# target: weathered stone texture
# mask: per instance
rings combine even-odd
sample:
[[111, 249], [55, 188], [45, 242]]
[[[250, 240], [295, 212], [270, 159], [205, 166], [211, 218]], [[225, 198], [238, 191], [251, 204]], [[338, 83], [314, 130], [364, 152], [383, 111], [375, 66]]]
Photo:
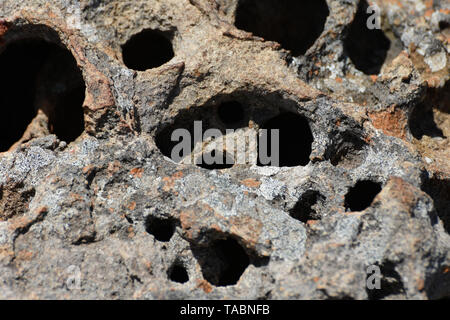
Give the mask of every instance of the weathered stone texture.
[[[450, 297], [450, 60], [450, 3], [443, 0], [374, 0], [381, 10], [381, 31], [365, 28], [367, 1], [351, 0], [272, 1], [266, 0], [23, 0], [0, 0], [0, 298], [30, 299], [360, 299], [437, 299]], [[178, 164], [170, 160], [171, 132], [177, 128], [191, 129], [194, 120], [203, 120], [203, 128], [236, 129], [235, 138], [272, 126], [287, 130], [281, 145], [285, 150], [282, 167], [259, 166], [255, 158], [228, 168], [204, 168], [189, 164]], [[381, 267], [381, 291], [366, 288], [367, 268], [374, 265]], [[150, 29], [141, 42], [136, 36]]]

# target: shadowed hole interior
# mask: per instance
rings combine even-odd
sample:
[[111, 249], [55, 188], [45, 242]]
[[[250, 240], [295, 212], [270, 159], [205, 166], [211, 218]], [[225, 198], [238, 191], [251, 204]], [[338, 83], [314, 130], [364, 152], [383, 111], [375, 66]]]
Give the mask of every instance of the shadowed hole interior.
[[219, 170], [232, 168], [234, 165], [234, 161], [233, 159], [228, 153], [224, 152], [219, 152], [218, 156], [216, 156], [217, 151], [213, 149], [210, 153], [210, 157], [215, 158], [215, 157], [220, 158], [220, 161], [216, 161], [215, 163], [210, 164], [206, 163], [205, 159], [205, 155], [202, 155], [202, 157], [196, 161], [197, 166], [198, 166], [205, 169], [212, 170]]
[[176, 226], [176, 220], [169, 218], [159, 218], [151, 216], [147, 218], [146, 225], [146, 230], [149, 234], [153, 235], [156, 240], [163, 242], [167, 242], [171, 239], [175, 232]]
[[434, 119], [434, 113], [432, 108], [427, 106], [423, 104], [420, 104], [415, 107], [411, 113], [409, 120], [409, 125], [410, 131], [414, 138], [421, 140], [424, 136], [445, 138], [443, 132], [437, 125]]
[[296, 204], [293, 209], [290, 210], [290, 216], [300, 221], [305, 223], [310, 220], [320, 220], [321, 216], [318, 213], [315, 208], [318, 202], [323, 202], [325, 199], [325, 197], [321, 195], [318, 191], [308, 190], [301, 196], [299, 200]]
[[225, 239], [214, 241], [208, 248], [200, 248], [193, 249], [193, 252], [200, 264], [204, 278], [210, 283], [216, 286], [228, 286], [236, 284], [250, 263], [250, 258], [244, 249], [235, 239], [229, 237]]
[[174, 282], [181, 283], [185, 283], [189, 281], [189, 276], [187, 272], [185, 267], [179, 263], [175, 263], [169, 270], [168, 275], [170, 280]]
[[226, 125], [231, 126], [236, 124], [240, 124], [244, 119], [245, 115], [243, 105], [236, 101], [231, 101], [220, 104], [218, 108], [218, 114], [221, 121]]
[[163, 127], [156, 133], [155, 142], [157, 146], [163, 155], [169, 158], [172, 158], [172, 152], [175, 147], [181, 143], [186, 142], [184, 137], [176, 137], [177, 141], [172, 141], [173, 134], [178, 130], [187, 131], [188, 137], [186, 137], [190, 145], [189, 147], [191, 152], [194, 150], [195, 142], [195, 134], [194, 123], [197, 121], [201, 121], [202, 130], [200, 140], [204, 134], [204, 130], [211, 128], [208, 117], [206, 119], [202, 113], [204, 109], [198, 108], [191, 108], [189, 109], [181, 110], [172, 123]]
[[248, 266], [249, 264], [249, 258], [244, 250], [236, 240], [229, 238], [231, 239], [217, 241], [214, 245], [214, 249], [227, 265], [227, 266], [222, 272], [219, 278], [218, 286], [224, 286], [236, 284], [239, 280], [241, 276]]
[[347, 211], [357, 212], [358, 211], [362, 211], [369, 207], [372, 203], [374, 199], [382, 189], [380, 183], [364, 180], [366, 181], [358, 181], [354, 187], [350, 188], [349, 192], [345, 195], [345, 207]]
[[395, 265], [388, 261], [383, 263], [380, 267], [381, 276], [380, 283], [380, 288], [370, 289], [366, 288], [369, 300], [380, 300], [389, 296], [394, 295], [405, 295], [405, 290], [401, 278], [397, 271], [395, 269]]
[[[309, 162], [312, 149], [313, 136], [307, 119], [297, 114], [291, 113], [282, 113], [265, 123], [262, 129], [268, 129], [269, 131], [267, 142], [267, 149], [269, 154], [272, 150], [272, 145], [270, 137], [270, 129], [279, 129], [279, 163], [280, 167], [306, 166]], [[259, 138], [258, 145], [258, 155], [260, 148], [261, 138]], [[260, 159], [258, 159], [258, 165], [262, 166]]]
[[355, 18], [350, 27], [349, 33], [344, 41], [344, 49], [357, 69], [369, 75], [378, 74], [388, 55], [388, 52], [391, 46], [391, 42], [380, 29], [369, 29], [367, 26], [367, 22], [372, 15], [367, 13], [368, 4], [366, 0], [362, 0], [359, 4]]
[[239, 29], [247, 31], [266, 40], [278, 42], [286, 49], [291, 50], [292, 54], [296, 56], [303, 54], [311, 47], [319, 36], [323, 32], [326, 20], [329, 14], [329, 10], [325, 0], [240, 0], [237, 7], [235, 25]]
[[162, 32], [154, 30], [145, 30], [131, 37], [122, 47], [122, 52], [124, 64], [130, 69], [138, 71], [143, 71], [161, 66], [172, 59], [174, 55], [172, 44], [168, 37]]
[[427, 275], [425, 279], [425, 290], [427, 294], [428, 299], [433, 300], [450, 300], [450, 273], [447, 271], [450, 267], [448, 264], [444, 264], [440, 267], [435, 269], [435, 271]]
[[440, 30], [444, 30], [450, 28], [450, 23], [446, 21], [439, 21], [439, 26]]
[[[156, 145], [163, 155], [169, 158], [172, 158], [172, 151], [177, 144], [181, 143], [181, 141], [172, 141], [172, 134], [176, 129], [180, 129], [170, 126], [166, 127], [156, 134], [155, 141]], [[191, 150], [192, 152], [193, 139], [191, 139], [190, 144], [191, 142]], [[191, 134], [191, 138], [194, 138], [192, 136]]]
[[59, 139], [69, 143], [75, 140], [84, 130], [84, 116], [82, 106], [85, 96], [85, 85], [82, 75], [72, 54], [67, 50], [55, 44], [40, 39], [24, 39], [9, 43], [0, 55], [0, 69], [2, 73], [0, 80], [0, 107], [2, 111], [2, 116], [0, 120], [1, 131], [0, 142], [0, 152], [6, 151], [16, 142], [21, 139], [27, 127], [40, 109], [48, 118], [48, 129], [45, 133], [54, 133]]
[[434, 205], [437, 213], [440, 218], [443, 222], [445, 230], [450, 234], [450, 180], [448, 179], [430, 178], [432, 179], [428, 179], [422, 184], [421, 189], [429, 195], [433, 200]]
[[450, 112], [450, 81], [447, 81], [442, 87], [436, 88], [428, 88], [424, 99], [421, 103], [414, 107], [409, 117], [409, 121], [408, 123], [410, 131], [413, 137], [420, 140], [424, 136], [446, 138], [443, 131], [440, 127], [445, 128], [443, 123]]

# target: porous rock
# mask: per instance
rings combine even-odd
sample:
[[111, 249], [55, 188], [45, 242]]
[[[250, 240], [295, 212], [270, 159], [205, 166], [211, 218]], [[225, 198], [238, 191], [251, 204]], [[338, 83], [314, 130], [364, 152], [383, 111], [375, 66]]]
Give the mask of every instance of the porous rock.
[[[1, 97], [0, 210], [0, 299], [49, 299], [438, 299], [450, 297], [450, 110], [449, 87], [450, 9], [448, 1], [372, 0], [381, 10], [381, 31], [365, 29], [367, 1], [344, 1], [194, 0], [99, 1], [87, 0], [2, 0], [0, 7], [0, 37]], [[257, 132], [278, 115], [289, 112], [291, 116], [278, 118], [277, 126], [283, 127], [298, 115], [300, 125], [283, 138], [289, 165], [279, 167], [260, 166], [255, 159], [227, 168], [204, 168], [191, 164], [178, 164], [169, 159], [171, 132], [200, 120], [210, 128], [226, 129], [230, 114], [220, 117], [219, 108], [236, 101], [243, 109], [234, 127], [237, 139], [248, 132]], [[367, 284], [371, 265], [381, 269], [381, 290], [369, 290]], [[313, 140], [296, 148], [297, 142], [310, 134]]]

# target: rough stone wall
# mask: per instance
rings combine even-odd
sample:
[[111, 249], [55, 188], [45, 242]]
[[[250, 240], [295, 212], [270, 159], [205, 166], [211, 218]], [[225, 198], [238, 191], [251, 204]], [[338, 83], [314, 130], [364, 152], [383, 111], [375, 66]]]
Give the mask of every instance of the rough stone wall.
[[[289, 1], [249, 0], [23, 0], [0, 0], [0, 298], [85, 299], [99, 298], [152, 299], [437, 299], [450, 297], [450, 100], [449, 96], [450, 2], [442, 0], [373, 0], [381, 9], [381, 30], [366, 29], [366, 0]], [[236, 129], [235, 138], [266, 128], [280, 128], [282, 135], [280, 167], [261, 166], [253, 156], [247, 163], [221, 168], [171, 162], [171, 132], [178, 127], [192, 130], [192, 122], [201, 120], [205, 128]], [[367, 289], [368, 268], [375, 265], [381, 269], [381, 291]], [[203, 156], [194, 149], [194, 158]]]

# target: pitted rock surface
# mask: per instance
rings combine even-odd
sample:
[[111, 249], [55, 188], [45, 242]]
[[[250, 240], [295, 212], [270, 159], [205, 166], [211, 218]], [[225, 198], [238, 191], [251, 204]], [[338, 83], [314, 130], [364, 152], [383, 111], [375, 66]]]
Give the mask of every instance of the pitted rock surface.
[[[256, 0], [150, 0], [143, 1], [95, 0], [1, 0], [0, 5], [0, 275], [0, 299], [438, 299], [450, 297], [450, 61], [450, 3], [443, 0], [362, 0], [280, 1]], [[194, 121], [202, 121], [203, 130], [216, 128], [236, 139], [265, 128], [280, 128], [282, 164], [278, 167], [261, 165], [254, 155], [247, 162], [222, 168], [173, 162], [169, 157], [172, 149], [171, 132], [182, 127], [192, 132]], [[368, 6], [375, 4], [381, 9], [381, 29], [370, 30], [365, 26]], [[370, 266], [381, 269], [381, 290], [367, 289]], [[193, 145], [192, 159], [204, 156]], [[259, 146], [249, 144], [254, 154]]]

